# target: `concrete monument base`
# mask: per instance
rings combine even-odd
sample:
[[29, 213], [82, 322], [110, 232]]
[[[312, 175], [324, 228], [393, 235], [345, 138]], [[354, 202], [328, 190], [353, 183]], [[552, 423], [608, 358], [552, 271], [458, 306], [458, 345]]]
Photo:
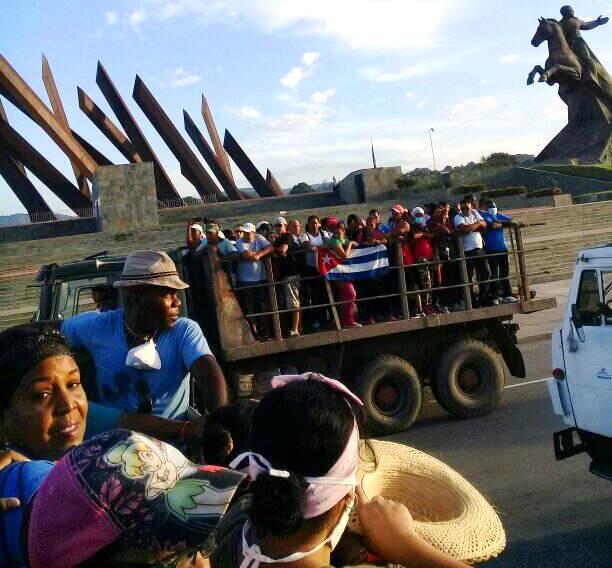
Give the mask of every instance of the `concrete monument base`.
[[140, 231], [158, 228], [159, 224], [154, 169], [153, 163], [139, 163], [135, 164], [98, 167], [94, 178], [92, 195], [98, 231], [109, 233]]

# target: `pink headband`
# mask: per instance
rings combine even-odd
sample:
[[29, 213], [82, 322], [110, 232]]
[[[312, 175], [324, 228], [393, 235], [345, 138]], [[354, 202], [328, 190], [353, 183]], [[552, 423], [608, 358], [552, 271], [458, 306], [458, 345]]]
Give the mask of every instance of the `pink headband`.
[[[305, 481], [309, 484], [305, 494], [304, 518], [314, 518], [328, 511], [353, 489], [356, 484], [356, 474], [358, 465], [359, 431], [355, 421], [354, 426], [346, 446], [343, 452], [337, 461], [325, 475], [320, 477], [304, 477]], [[236, 457], [230, 464], [229, 468], [236, 469], [248, 456], [248, 466], [243, 469], [253, 481], [257, 478], [259, 474], [266, 472], [275, 477], [290, 477], [290, 472], [273, 468], [268, 460], [259, 454], [252, 452], [246, 452]]]
[[[306, 491], [305, 500], [304, 518], [314, 518], [329, 510], [351, 491], [356, 484], [356, 474], [358, 465], [359, 431], [355, 420], [347, 445], [338, 460], [324, 476], [303, 478], [309, 485]], [[271, 383], [273, 388], [283, 387], [295, 381], [314, 380], [325, 383], [335, 390], [340, 392], [348, 397], [359, 406], [363, 406], [363, 402], [343, 384], [339, 381], [317, 373], [308, 372], [300, 375], [280, 375], [272, 378]], [[253, 452], [246, 452], [236, 457], [229, 466], [235, 470], [248, 456], [248, 465], [245, 470], [253, 481], [257, 478], [259, 474], [266, 472], [275, 477], [290, 477], [290, 472], [273, 468], [271, 464], [265, 457]]]
[[286, 385], [292, 382], [306, 380], [314, 380], [326, 383], [328, 385], [335, 390], [340, 392], [348, 397], [359, 406], [363, 406], [363, 402], [342, 383], [338, 380], [329, 378], [319, 373], [312, 372], [308, 372], [298, 375], [279, 375], [272, 378], [271, 382], [272, 388], [278, 388]]

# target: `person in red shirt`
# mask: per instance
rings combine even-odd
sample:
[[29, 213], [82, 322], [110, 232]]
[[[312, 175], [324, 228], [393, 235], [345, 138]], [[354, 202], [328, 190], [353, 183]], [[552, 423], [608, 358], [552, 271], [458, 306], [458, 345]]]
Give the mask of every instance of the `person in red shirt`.
[[415, 207], [412, 211], [413, 222], [412, 227], [412, 240], [411, 244], [413, 253], [414, 261], [416, 265], [416, 274], [418, 278], [418, 289], [426, 291], [421, 293], [421, 303], [427, 315], [435, 313], [432, 303], [432, 294], [434, 266], [433, 262], [434, 258], [434, 242], [435, 236], [427, 230], [425, 213], [423, 209], [419, 207]]

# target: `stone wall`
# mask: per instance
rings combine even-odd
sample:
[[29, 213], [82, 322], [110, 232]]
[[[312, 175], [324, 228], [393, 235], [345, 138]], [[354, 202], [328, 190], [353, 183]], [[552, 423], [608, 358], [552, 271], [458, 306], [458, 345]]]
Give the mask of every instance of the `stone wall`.
[[45, 222], [14, 226], [0, 228], [0, 243], [6, 243], [26, 241], [84, 234], [96, 232], [96, 220], [93, 218], [78, 218], [68, 220]]
[[97, 167], [92, 186], [92, 197], [99, 231], [114, 233], [138, 230], [150, 230], [159, 226], [154, 169], [152, 162], [132, 164]]
[[324, 193], [313, 193], [281, 197], [254, 199], [167, 209], [160, 209], [158, 213], [160, 222], [163, 226], [182, 223], [190, 219], [199, 217], [220, 218], [237, 217], [256, 222], [258, 215], [268, 217], [279, 215], [281, 211], [290, 211], [326, 207], [340, 204], [343, 202], [334, 191]]
[[392, 199], [398, 192], [395, 182], [397, 178], [401, 176], [401, 167], [372, 168], [359, 170], [352, 172], [343, 179], [339, 184], [338, 192], [341, 198], [347, 203], [361, 203], [385, 199]]

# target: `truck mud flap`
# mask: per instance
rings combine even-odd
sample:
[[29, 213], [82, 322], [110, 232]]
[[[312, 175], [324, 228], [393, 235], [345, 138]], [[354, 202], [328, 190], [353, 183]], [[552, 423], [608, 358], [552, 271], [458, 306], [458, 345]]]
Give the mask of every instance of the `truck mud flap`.
[[521, 352], [517, 347], [515, 338], [511, 336], [509, 330], [498, 320], [493, 320], [488, 323], [488, 327], [491, 337], [496, 343], [500, 350], [506, 364], [512, 376], [522, 378], [526, 378], [526, 370], [524, 360]]
[[559, 461], [575, 456], [586, 451], [585, 445], [581, 442], [577, 443], [575, 441], [574, 434], [577, 434], [577, 430], [574, 426], [554, 433], [553, 436], [554, 451], [556, 460]]

